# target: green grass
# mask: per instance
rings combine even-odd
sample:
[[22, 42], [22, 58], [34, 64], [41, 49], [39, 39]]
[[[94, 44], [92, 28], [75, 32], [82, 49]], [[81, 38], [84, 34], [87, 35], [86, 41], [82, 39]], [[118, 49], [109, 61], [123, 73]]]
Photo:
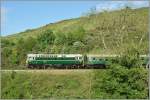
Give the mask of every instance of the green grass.
[[89, 79], [92, 71], [88, 70], [73, 70], [75, 71], [69, 70], [58, 70], [60, 71], [54, 70], [49, 70], [47, 71], [27, 71], [21, 72], [23, 71], [17, 72], [10, 72], [12, 71], [6, 72], [2, 72], [2, 98], [5, 99], [11, 99], [9, 98], [17, 99], [26, 98], [24, 99], [33, 98], [89, 98], [90, 84], [90, 80]]

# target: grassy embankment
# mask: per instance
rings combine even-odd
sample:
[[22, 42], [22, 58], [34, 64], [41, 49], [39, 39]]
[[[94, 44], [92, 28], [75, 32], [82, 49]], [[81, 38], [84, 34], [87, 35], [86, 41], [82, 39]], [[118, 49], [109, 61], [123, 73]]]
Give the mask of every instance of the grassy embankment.
[[147, 70], [142, 68], [138, 68], [126, 69], [122, 67], [116, 67], [116, 68], [104, 70], [96, 70], [92, 69], [88, 70], [39, 70], [18, 71], [16, 72], [8, 71], [3, 71], [2, 74], [1, 84], [2, 88], [1, 95], [2, 95], [2, 99], [27, 99], [31, 98], [40, 99], [47, 99], [51, 98], [58, 99], [68, 99], [66, 98], [75, 99], [81, 99], [79, 98], [86, 99], [111, 99], [115, 98], [119, 99], [123, 98], [123, 99], [127, 98], [134, 99], [144, 99], [148, 98], [148, 72]]
[[32, 98], [75, 98], [90, 98], [90, 80], [92, 73], [92, 71], [90, 70], [49, 70], [45, 71], [39, 70], [29, 70], [27, 71], [22, 71], [12, 72], [10, 71], [2, 72], [2, 98], [16, 98], [25, 98], [23, 99]]

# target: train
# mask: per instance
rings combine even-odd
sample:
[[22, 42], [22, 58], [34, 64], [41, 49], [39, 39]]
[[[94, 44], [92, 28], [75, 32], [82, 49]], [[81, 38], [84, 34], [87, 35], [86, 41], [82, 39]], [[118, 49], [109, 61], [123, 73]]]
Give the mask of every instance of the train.
[[[46, 69], [48, 68], [65, 69], [63, 68], [68, 69], [75, 69], [80, 68], [78, 69], [86, 68], [88, 69], [93, 68], [98, 69], [103, 68], [107, 68], [105, 67], [110, 65], [114, 62], [114, 58], [119, 57], [118, 55], [100, 55], [84, 54], [27, 54], [27, 57], [26, 64], [28, 68]], [[141, 57], [143, 61], [144, 62], [142, 63], [146, 65], [148, 61], [148, 57], [145, 55], [141, 55], [140, 57]]]

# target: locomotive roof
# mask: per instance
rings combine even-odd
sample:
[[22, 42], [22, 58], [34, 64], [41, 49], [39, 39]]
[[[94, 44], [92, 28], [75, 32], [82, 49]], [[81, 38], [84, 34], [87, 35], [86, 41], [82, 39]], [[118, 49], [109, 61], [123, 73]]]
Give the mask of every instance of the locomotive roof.
[[94, 55], [90, 54], [86, 56], [93, 57], [116, 57], [120, 55]]
[[35, 57], [42, 56], [55, 56], [60, 57], [64, 56], [69, 57], [82, 56], [81, 54], [27, 54], [27, 56], [33, 57], [37, 56]]
[[[100, 55], [95, 55], [89, 54], [86, 56], [91, 57], [120, 57], [120, 55], [114, 55], [116, 54], [110, 55], [104, 55], [106, 54]], [[150, 57], [147, 55], [140, 55], [140, 57]]]

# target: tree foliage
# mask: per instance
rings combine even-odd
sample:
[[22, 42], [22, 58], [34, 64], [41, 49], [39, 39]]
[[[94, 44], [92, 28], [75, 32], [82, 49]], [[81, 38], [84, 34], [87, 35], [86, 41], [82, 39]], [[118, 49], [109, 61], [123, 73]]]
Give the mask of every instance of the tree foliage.
[[119, 59], [119, 63], [123, 66], [128, 67], [126, 68], [137, 67], [141, 67], [142, 63], [140, 59], [140, 54], [138, 50], [136, 49], [138, 48], [131, 47], [133, 48], [129, 48], [125, 49], [124, 53], [123, 51], [120, 58]]
[[37, 37], [37, 41], [43, 45], [48, 45], [53, 43], [55, 39], [55, 37], [54, 33], [50, 30], [47, 30], [41, 34]]
[[107, 70], [103, 77], [99, 77], [99, 71], [95, 71], [95, 79], [96, 83], [95, 81], [93, 85], [92, 85], [94, 89], [95, 93], [94, 94], [94, 98], [114, 99], [147, 99], [148, 97], [148, 71], [146, 69], [142, 68], [135, 68], [129, 69], [120, 65], [115, 65], [117, 64], [113, 65], [112, 64], [111, 69]]

